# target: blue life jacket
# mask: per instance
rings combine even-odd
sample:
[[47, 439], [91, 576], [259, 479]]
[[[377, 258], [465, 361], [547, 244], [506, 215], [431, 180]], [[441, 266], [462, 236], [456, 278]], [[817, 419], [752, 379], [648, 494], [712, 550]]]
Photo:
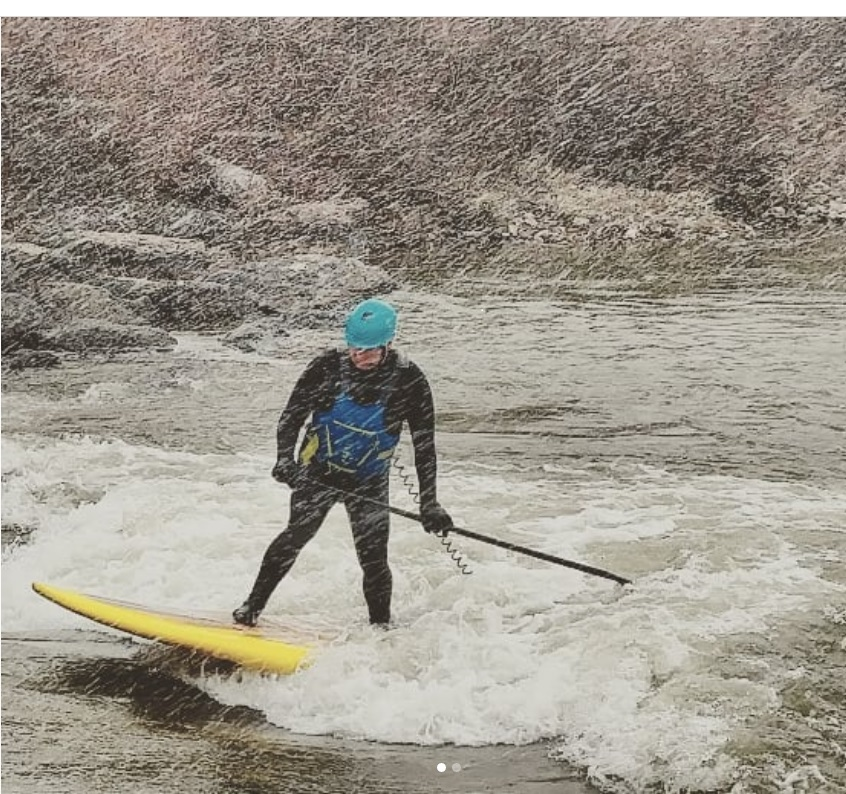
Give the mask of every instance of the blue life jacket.
[[300, 451], [300, 461], [305, 464], [317, 461], [328, 467], [329, 471], [353, 475], [359, 480], [365, 480], [387, 473], [400, 434], [388, 432], [386, 421], [387, 402], [396, 385], [401, 365], [399, 360], [393, 371], [379, 390], [378, 398], [372, 403], [360, 404], [350, 394], [350, 363], [343, 353], [340, 368], [340, 390], [328, 410], [314, 412]]

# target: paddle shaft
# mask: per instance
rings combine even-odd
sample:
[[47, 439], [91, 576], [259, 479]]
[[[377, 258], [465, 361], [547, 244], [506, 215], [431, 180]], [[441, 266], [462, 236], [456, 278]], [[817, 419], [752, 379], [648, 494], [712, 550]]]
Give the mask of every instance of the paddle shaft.
[[[631, 584], [631, 580], [625, 578], [608, 571], [581, 563], [561, 558], [468, 530], [453, 526], [449, 531], [461, 536], [469, 538], [555, 564], [570, 568], [592, 575], [614, 581], [622, 585]], [[402, 509], [374, 499], [357, 495], [343, 489], [321, 483], [324, 487], [328, 487], [335, 491], [359, 500], [387, 509], [392, 513], [420, 523], [423, 523], [422, 515]]]

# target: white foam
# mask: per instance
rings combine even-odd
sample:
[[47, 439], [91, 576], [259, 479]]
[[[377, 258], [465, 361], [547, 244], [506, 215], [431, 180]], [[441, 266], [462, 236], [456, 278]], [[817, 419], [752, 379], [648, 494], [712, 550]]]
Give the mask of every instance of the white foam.
[[[274, 596], [265, 614], [333, 626], [339, 638], [320, 651], [312, 667], [295, 676], [277, 678], [247, 673], [197, 682], [221, 702], [254, 706], [274, 724], [305, 734], [335, 734], [385, 742], [484, 744], [554, 740], [554, 754], [586, 769], [595, 781], [620, 779], [639, 789], [658, 783], [671, 788], [717, 788], [728, 785], [738, 763], [726, 748], [737, 725], [777, 707], [777, 677], [784, 672], [777, 656], [760, 658], [757, 676], [748, 677], [741, 668], [716, 669], [726, 649], [737, 637], [764, 636], [785, 612], [827, 608], [835, 586], [821, 577], [789, 537], [793, 522], [820, 529], [841, 528], [845, 494], [804, 486], [710, 477], [680, 479], [657, 469], [624, 486], [594, 477], [572, 478], [565, 490], [544, 481], [517, 485], [497, 471], [453, 466], [441, 486], [441, 497], [461, 526], [635, 578], [635, 588], [623, 595], [613, 583], [467, 540], [453, 538], [475, 572], [463, 578], [439, 543], [410, 522], [395, 518], [391, 544], [397, 627], [386, 634], [367, 627], [358, 568], [344, 511], [337, 507]], [[249, 455], [197, 455], [114, 442], [3, 438], [4, 522], [38, 527], [28, 543], [8, 549], [3, 564], [3, 631], [42, 630], [92, 625], [35, 596], [29, 584], [37, 580], [150, 605], [228, 613], [248, 592], [266, 545], [285, 524], [288, 492], [267, 477], [267, 460]]]

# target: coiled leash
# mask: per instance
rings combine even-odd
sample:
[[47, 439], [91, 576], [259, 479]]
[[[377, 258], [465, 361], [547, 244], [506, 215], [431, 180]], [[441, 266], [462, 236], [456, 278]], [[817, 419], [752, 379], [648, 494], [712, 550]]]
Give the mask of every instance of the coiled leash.
[[[471, 575], [472, 573], [459, 550], [453, 546], [453, 543], [446, 534], [440, 534], [439, 537], [441, 544], [457, 566], [462, 575]], [[413, 483], [413, 476], [408, 473], [406, 469], [395, 456], [392, 460], [392, 464], [397, 472], [404, 486], [416, 504], [420, 505], [419, 495], [416, 490]]]

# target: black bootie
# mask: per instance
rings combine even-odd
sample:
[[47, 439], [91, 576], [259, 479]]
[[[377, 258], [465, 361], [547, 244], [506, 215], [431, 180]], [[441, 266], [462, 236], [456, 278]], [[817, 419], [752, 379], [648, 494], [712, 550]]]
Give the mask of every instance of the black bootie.
[[252, 627], [256, 626], [258, 618], [260, 614], [260, 610], [256, 609], [248, 600], [233, 611], [232, 616], [235, 623], [241, 625]]

